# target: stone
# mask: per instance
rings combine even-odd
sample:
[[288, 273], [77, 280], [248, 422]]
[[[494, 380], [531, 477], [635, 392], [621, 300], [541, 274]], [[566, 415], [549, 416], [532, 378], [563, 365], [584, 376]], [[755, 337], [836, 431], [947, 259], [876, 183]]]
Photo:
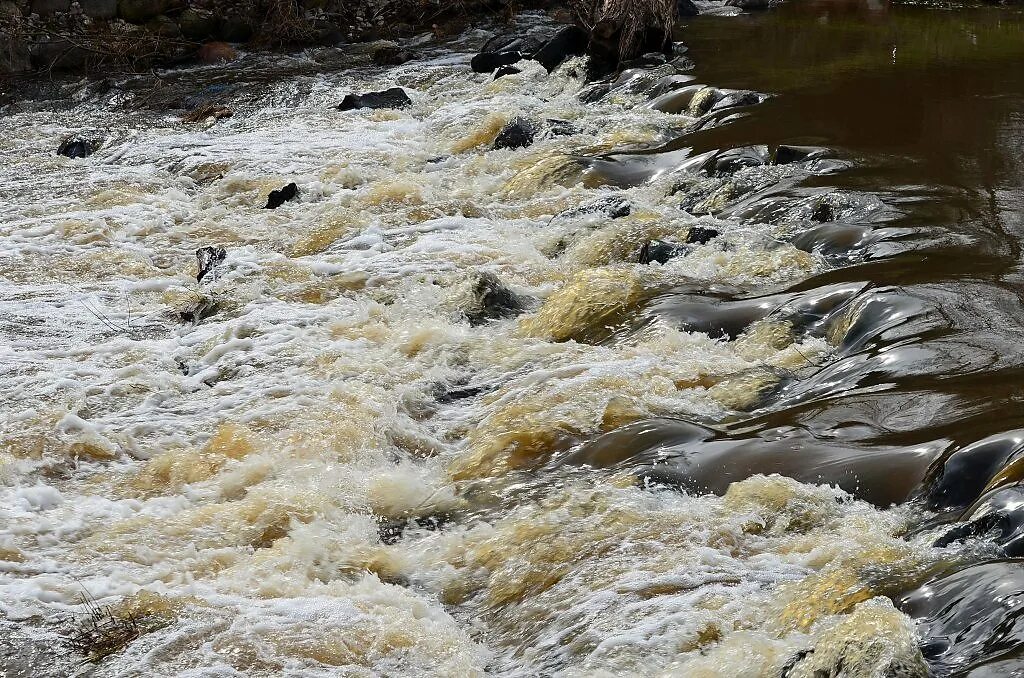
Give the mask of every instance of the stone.
[[543, 46], [543, 42], [534, 36], [528, 35], [502, 34], [489, 39], [480, 50], [480, 53], [517, 52], [525, 54], [533, 54]]
[[523, 312], [526, 306], [525, 300], [511, 291], [492, 273], [480, 273], [473, 289], [473, 305], [464, 313], [471, 326], [477, 326], [492, 320], [513, 317]]
[[475, 55], [471, 60], [470, 64], [473, 71], [477, 73], [490, 73], [501, 67], [509, 66], [522, 60], [526, 57], [519, 51], [502, 51], [500, 52], [485, 52]]
[[401, 48], [395, 44], [387, 44], [379, 47], [373, 52], [372, 57], [375, 64], [384, 66], [391, 65], [400, 65], [409, 61], [413, 58], [412, 53], [407, 50]]
[[252, 21], [248, 18], [231, 15], [222, 18], [219, 27], [219, 37], [226, 42], [243, 43], [248, 41], [252, 36], [254, 32], [254, 27]]
[[496, 136], [492, 146], [493, 150], [504, 149], [515, 149], [527, 147], [533, 143], [538, 131], [537, 125], [526, 118], [516, 117], [507, 123]]
[[78, 0], [79, 5], [85, 15], [91, 18], [105, 20], [116, 18], [118, 11], [118, 4], [117, 0]]
[[59, 38], [34, 43], [30, 49], [30, 63], [35, 69], [58, 70], [76, 70], [84, 68], [92, 54], [75, 43]]
[[42, 16], [46, 16], [58, 13], [70, 11], [71, 0], [32, 0], [30, 7], [30, 12]]
[[723, 110], [729, 108], [757, 105], [762, 101], [761, 96], [755, 92], [749, 91], [737, 91], [726, 94], [716, 101], [708, 110], [711, 111]]
[[493, 79], [496, 80], [502, 77], [509, 75], [513, 75], [521, 73], [522, 71], [514, 66], [502, 66], [494, 71], [494, 75]]
[[532, 55], [532, 59], [539, 62], [547, 71], [551, 72], [570, 57], [583, 55], [586, 51], [589, 39], [585, 31], [575, 26], [566, 26], [560, 30], [538, 50]]
[[196, 278], [198, 283], [201, 283], [206, 276], [214, 271], [226, 258], [227, 253], [225, 247], [215, 246], [208, 246], [197, 249], [195, 253], [198, 260], [198, 270]]
[[235, 49], [225, 42], [216, 41], [204, 44], [198, 50], [197, 55], [200, 61], [209, 64], [231, 61], [236, 59], [238, 55]]
[[146, 23], [146, 30], [156, 36], [166, 38], [175, 38], [180, 37], [180, 30], [177, 23], [165, 15], [161, 15]]
[[711, 240], [719, 236], [720, 232], [715, 229], [698, 225], [690, 228], [686, 235], [685, 242], [691, 244], [698, 244], [702, 245], [706, 244]]
[[195, 299], [177, 312], [178, 317], [181, 322], [186, 323], [197, 324], [206, 318], [211, 316], [218, 311], [218, 304], [210, 297], [203, 295], [197, 295]]
[[338, 110], [345, 111], [359, 109], [404, 108], [412, 105], [412, 101], [403, 89], [398, 86], [384, 91], [366, 93], [361, 95], [351, 94], [346, 95], [341, 103], [337, 106]]
[[198, 11], [190, 8], [183, 11], [178, 18], [178, 25], [181, 32], [184, 37], [191, 40], [200, 41], [205, 40], [215, 35], [218, 29], [218, 21], [216, 17], [211, 14]]
[[164, 13], [168, 7], [167, 0], [119, 0], [118, 7], [118, 15], [124, 20], [130, 23], [137, 24], [144, 24], [149, 21]]
[[699, 15], [699, 10], [692, 0], [677, 0], [676, 3], [678, 17], [691, 17]]
[[72, 159], [89, 157], [95, 151], [98, 145], [94, 142], [77, 136], [71, 136], [62, 141], [57, 150], [58, 154]]
[[272, 191], [269, 195], [267, 203], [264, 209], [276, 209], [288, 201], [295, 199], [297, 195], [297, 185], [293, 182], [280, 189]]
[[684, 255], [691, 250], [687, 245], [658, 240], [649, 240], [641, 249], [638, 258], [638, 263], [643, 264], [649, 264], [653, 262], [666, 263], [671, 259]]
[[233, 111], [229, 108], [221, 104], [211, 103], [205, 103], [195, 108], [182, 116], [182, 122], [198, 123], [211, 118], [215, 120], [232, 117]]

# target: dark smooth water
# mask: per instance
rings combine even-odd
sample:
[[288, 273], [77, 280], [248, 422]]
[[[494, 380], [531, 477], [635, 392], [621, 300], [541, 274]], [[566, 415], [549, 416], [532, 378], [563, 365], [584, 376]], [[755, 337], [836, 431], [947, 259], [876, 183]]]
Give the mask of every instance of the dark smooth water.
[[[744, 416], [711, 428], [675, 421], [646, 421], [604, 436], [575, 452], [568, 462], [601, 467], [644, 467], [650, 479], [700, 491], [724, 492], [729, 483], [756, 473], [780, 473], [807, 482], [828, 481], [879, 505], [911, 501], [920, 507], [920, 530], [960, 522], [938, 545], [967, 544], [1008, 560], [948, 572], [896, 602], [918, 621], [925, 656], [936, 675], [1021, 675], [1016, 583], [1024, 574], [1018, 531], [1024, 517], [1018, 486], [1024, 475], [1024, 280], [1021, 275], [1021, 240], [1024, 235], [1024, 15], [1006, 8], [849, 2], [791, 1], [768, 13], [697, 17], [678, 31], [696, 65], [694, 82], [770, 94], [762, 103], [709, 112], [683, 136], [656, 148], [609, 158], [625, 167], [620, 174], [671, 170], [700, 161], [704, 173], [726, 175], [734, 166], [770, 163], [779, 145], [814, 146], [822, 164], [814, 176], [754, 189], [718, 208], [714, 216], [788, 225], [793, 244], [823, 254], [834, 266], [830, 271], [768, 296], [665, 294], [645, 307], [645, 312], [687, 328], [729, 338], [753, 321], [784, 306], [799, 335], [826, 335], [851, 304], [861, 309], [856, 323], [845, 330], [836, 358], [809, 377], [785, 382]], [[667, 96], [666, 107], [686, 107], [692, 88], [673, 101]]]

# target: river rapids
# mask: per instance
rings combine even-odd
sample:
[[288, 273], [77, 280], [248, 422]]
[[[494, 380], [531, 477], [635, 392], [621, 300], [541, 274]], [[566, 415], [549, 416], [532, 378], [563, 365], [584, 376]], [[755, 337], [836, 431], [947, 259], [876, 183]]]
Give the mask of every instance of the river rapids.
[[[534, 61], [499, 79], [469, 71], [468, 60], [493, 31], [473, 30], [444, 41], [413, 40], [414, 61], [380, 68], [359, 51], [245, 56], [240, 62], [112, 80], [60, 81], [8, 106], [0, 120], [0, 390], [0, 676], [529, 676], [838, 677], [1017, 674], [1015, 608], [1024, 582], [1012, 559], [1014, 504], [991, 496], [1017, 488], [1024, 441], [1009, 413], [986, 429], [956, 425], [1001, 387], [981, 383], [943, 392], [942, 376], [1006, 370], [1016, 356], [995, 338], [937, 359], [935, 346], [955, 344], [958, 307], [986, 307], [987, 291], [942, 287], [997, 258], [934, 203], [953, 200], [922, 180], [880, 180], [881, 168], [919, 168], [911, 150], [887, 155], [829, 131], [779, 132], [800, 75], [737, 85], [708, 45], [728, 34], [764, 47], [776, 22], [801, 22], [820, 35], [822, 2], [760, 18], [723, 15], [695, 19], [692, 52], [630, 69], [603, 84], [586, 83], [584, 59], [571, 59], [550, 74]], [[404, 87], [413, 105], [400, 109], [336, 111], [345, 94]], [[538, 135], [528, 148], [493, 148], [496, 135], [515, 117], [536, 122]], [[99, 150], [84, 160], [55, 155], [60, 140], [74, 133], [98, 140]], [[181, 112], [212, 99], [231, 108], [231, 118], [182, 123]], [[197, 282], [197, 249], [222, 246], [227, 255]], [[556, 28], [543, 15], [525, 13], [513, 30], [547, 35]], [[930, 281], [928, 251], [965, 267]], [[668, 243], [673, 256], [642, 264], [638, 255], [649, 242]], [[293, 182], [296, 198], [265, 210], [268, 193]], [[874, 31], [871, 19], [855, 13], [851, 25]], [[877, 38], [880, 64], [890, 60], [889, 43]]]

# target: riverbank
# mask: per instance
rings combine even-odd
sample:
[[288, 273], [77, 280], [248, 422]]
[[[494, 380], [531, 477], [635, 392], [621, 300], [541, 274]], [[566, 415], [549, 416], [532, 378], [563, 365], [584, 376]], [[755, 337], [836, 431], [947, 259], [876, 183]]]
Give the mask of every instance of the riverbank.
[[[469, 20], [510, 16], [510, 0], [461, 0], [455, 3], [438, 0], [404, 0], [395, 3], [382, 0], [303, 0], [299, 3], [276, 0], [240, 0], [228, 3], [212, 0], [3, 0], [0, 4], [0, 75], [47, 71], [97, 72], [110, 70], [133, 71], [212, 58], [201, 52], [202, 45], [217, 41], [264, 49], [284, 49], [406, 37], [425, 32], [448, 35], [462, 31]], [[558, 10], [558, 2], [531, 2], [524, 5]]]

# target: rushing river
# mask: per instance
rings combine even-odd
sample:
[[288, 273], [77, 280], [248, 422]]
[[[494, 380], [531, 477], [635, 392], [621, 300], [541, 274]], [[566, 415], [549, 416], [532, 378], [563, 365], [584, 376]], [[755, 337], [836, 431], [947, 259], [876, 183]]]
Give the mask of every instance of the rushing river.
[[[22, 83], [0, 117], [0, 418], [0, 676], [635, 676], [731, 677], [1016, 676], [1024, 666], [1024, 428], [1024, 283], [1020, 268], [1024, 220], [1024, 18], [1008, 9], [795, 0], [769, 13], [739, 16], [711, 3], [676, 36], [689, 48], [668, 63], [642, 65], [603, 85], [584, 82], [579, 59], [549, 74], [532, 61], [496, 81], [467, 67], [488, 31], [415, 46], [417, 59], [397, 67], [375, 67], [360, 50], [246, 57], [241, 62], [123, 79]], [[409, 109], [335, 111], [343, 95], [399, 85], [412, 97]], [[495, 135], [514, 117], [550, 122], [528, 148], [492, 150]], [[92, 157], [70, 160], [53, 151], [72, 132], [103, 141]], [[182, 123], [181, 112], [211, 99], [234, 113], [215, 123]], [[222, 245], [227, 257], [197, 283], [197, 248]], [[295, 181], [299, 195], [275, 210], [263, 209], [269, 193]], [[522, 15], [515, 30], [549, 34], [555, 27], [539, 15]], [[662, 262], [638, 263], [650, 240], [663, 250]]]

